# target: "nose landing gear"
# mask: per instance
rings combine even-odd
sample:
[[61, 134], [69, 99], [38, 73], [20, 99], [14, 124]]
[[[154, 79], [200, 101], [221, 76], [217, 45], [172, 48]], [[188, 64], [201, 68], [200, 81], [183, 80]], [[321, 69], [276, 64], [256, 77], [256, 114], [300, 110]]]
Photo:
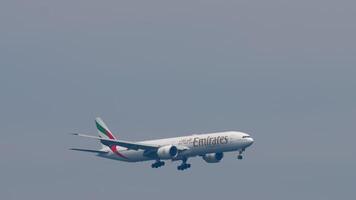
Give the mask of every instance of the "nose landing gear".
[[246, 149], [241, 149], [239, 152], [239, 156], [238, 154], [237, 159], [242, 160], [243, 159], [243, 155], [242, 154], [245, 150]]

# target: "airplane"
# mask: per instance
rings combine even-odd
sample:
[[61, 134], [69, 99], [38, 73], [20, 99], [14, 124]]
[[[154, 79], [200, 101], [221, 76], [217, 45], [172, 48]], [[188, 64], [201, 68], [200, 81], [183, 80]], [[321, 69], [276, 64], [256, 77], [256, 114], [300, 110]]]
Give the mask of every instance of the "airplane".
[[100, 157], [122, 161], [131, 162], [138, 162], [151, 160], [156, 161], [150, 166], [153, 168], [158, 168], [164, 166], [165, 162], [162, 160], [183, 161], [177, 168], [179, 170], [185, 170], [191, 167], [191, 164], [187, 163], [188, 158], [193, 157], [200, 156], [208, 163], [217, 163], [221, 161], [224, 156], [224, 152], [238, 151], [237, 159], [243, 159], [243, 153], [247, 148], [253, 144], [254, 140], [249, 134], [237, 131], [230, 131], [202, 134], [197, 134], [186, 136], [153, 140], [134, 142], [117, 139], [108, 128], [101, 118], [97, 117], [95, 121], [99, 136], [95, 136], [78, 133], [73, 133], [73, 135], [99, 140], [102, 146], [101, 150], [96, 150], [76, 148], [71, 148], [70, 150], [95, 153]]

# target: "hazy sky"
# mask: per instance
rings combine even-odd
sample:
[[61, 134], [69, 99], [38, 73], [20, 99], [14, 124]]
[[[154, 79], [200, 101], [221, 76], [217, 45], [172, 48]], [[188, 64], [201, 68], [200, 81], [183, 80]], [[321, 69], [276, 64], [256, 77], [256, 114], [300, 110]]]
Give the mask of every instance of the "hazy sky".
[[[0, 199], [168, 199], [172, 200], [191, 199], [281, 199], [300, 200], [351, 199], [355, 197], [356, 168], [356, 104], [356, 5], [353, 1], [311, 0], [289, 1], [282, 0], [204, 1], [150, 1], [32, 0], [1, 0], [0, 5], [0, 122], [1, 126], [0, 153]], [[183, 172], [176, 169], [177, 161], [159, 169], [150, 169], [151, 162], [127, 163], [99, 158], [91, 154], [68, 151], [72, 147], [99, 149], [97, 142], [68, 135], [72, 131], [97, 134], [93, 119], [100, 115], [115, 134], [125, 140], [140, 140], [226, 130], [240, 130], [250, 133], [255, 139], [254, 145], [248, 149], [244, 161], [236, 160], [236, 153], [227, 153], [220, 164], [207, 164], [200, 158], [191, 159], [192, 168]]]

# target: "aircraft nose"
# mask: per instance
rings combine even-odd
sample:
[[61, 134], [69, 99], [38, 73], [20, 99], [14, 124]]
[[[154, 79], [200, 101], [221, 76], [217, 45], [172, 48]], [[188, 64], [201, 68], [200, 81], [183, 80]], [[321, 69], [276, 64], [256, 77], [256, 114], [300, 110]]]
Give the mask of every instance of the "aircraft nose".
[[248, 139], [248, 144], [249, 146], [253, 144], [254, 143], [254, 139], [251, 137], [246, 139]]

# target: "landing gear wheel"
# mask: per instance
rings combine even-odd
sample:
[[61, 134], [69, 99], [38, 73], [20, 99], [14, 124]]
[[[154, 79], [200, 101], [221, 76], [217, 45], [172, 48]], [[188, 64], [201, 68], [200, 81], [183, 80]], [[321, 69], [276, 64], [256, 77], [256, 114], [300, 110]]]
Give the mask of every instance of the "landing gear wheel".
[[158, 168], [165, 165], [165, 162], [161, 161], [158, 161], [154, 163], [150, 166], [153, 168]]
[[191, 167], [191, 164], [186, 163], [187, 159], [183, 159], [182, 162], [183, 160], [182, 164], [177, 167], [178, 170], [182, 170], [182, 171]]
[[186, 165], [183, 164], [177, 167], [178, 170], [182, 170], [182, 171], [187, 169], [191, 167], [191, 165], [189, 164], [184, 164]]
[[243, 155], [241, 154], [246, 150], [244, 148], [239, 151], [239, 155], [238, 155], [237, 159], [242, 160], [243, 159]]

